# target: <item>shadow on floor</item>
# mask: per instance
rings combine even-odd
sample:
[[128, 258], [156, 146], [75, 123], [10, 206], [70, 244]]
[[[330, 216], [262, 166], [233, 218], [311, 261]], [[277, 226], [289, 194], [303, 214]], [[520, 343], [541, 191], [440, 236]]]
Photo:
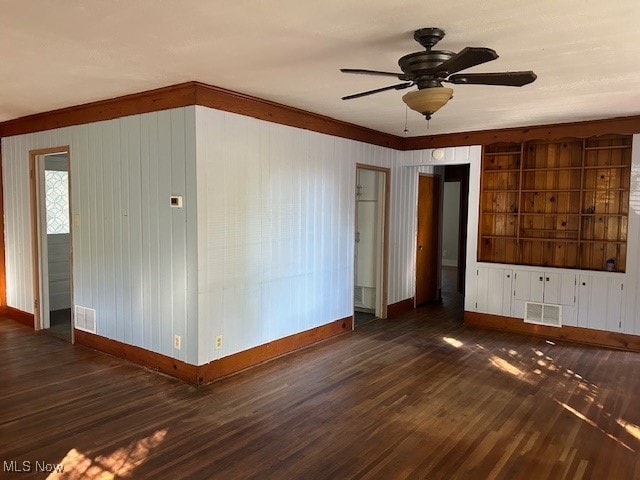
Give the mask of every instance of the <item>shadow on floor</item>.
[[66, 309], [56, 310], [50, 312], [50, 328], [43, 331], [49, 334], [67, 341], [71, 343], [71, 308]]

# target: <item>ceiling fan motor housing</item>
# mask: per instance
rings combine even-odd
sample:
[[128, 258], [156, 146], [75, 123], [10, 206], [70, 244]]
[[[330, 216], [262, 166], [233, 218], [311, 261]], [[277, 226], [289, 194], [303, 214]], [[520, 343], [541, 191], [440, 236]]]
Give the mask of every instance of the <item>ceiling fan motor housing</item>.
[[360, 69], [341, 69], [344, 73], [349, 73], [395, 77], [404, 82], [343, 97], [344, 101], [390, 90], [402, 90], [417, 85], [417, 90], [405, 94], [402, 98], [409, 108], [419, 112], [429, 119], [433, 113], [443, 106], [452, 98], [453, 90], [442, 86], [442, 83], [488, 85], [519, 87], [532, 83], [537, 78], [534, 72], [528, 71], [485, 73], [457, 73], [472, 67], [497, 59], [498, 55], [494, 50], [484, 47], [467, 47], [457, 53], [443, 50], [431, 50], [444, 37], [445, 33], [442, 29], [430, 27], [418, 29], [414, 33], [414, 39], [425, 49], [403, 56], [397, 61], [402, 73]]

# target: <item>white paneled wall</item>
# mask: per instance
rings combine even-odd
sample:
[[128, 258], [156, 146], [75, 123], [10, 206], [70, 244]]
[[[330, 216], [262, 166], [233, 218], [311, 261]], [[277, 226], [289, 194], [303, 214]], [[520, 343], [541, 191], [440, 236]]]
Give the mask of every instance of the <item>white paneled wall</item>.
[[[74, 304], [96, 309], [98, 334], [193, 363], [197, 357], [196, 246], [195, 115], [193, 106], [2, 139], [8, 305], [32, 313], [34, 297], [33, 290], [28, 163], [30, 150], [62, 146], [70, 146], [71, 188], [71, 209], [76, 225], [72, 225]], [[184, 195], [184, 209], [170, 209], [169, 198], [173, 194]], [[182, 335], [181, 351], [173, 349], [173, 334]]]
[[633, 137], [630, 191], [630, 202], [628, 228], [626, 281], [625, 314], [623, 328], [625, 333], [633, 333], [640, 336], [640, 135], [636, 134]]
[[[74, 303], [97, 310], [97, 334], [197, 364], [228, 355], [352, 315], [353, 307], [355, 183], [356, 163], [390, 168], [391, 180], [387, 303], [395, 303], [414, 296], [417, 172], [432, 172], [431, 151], [403, 152], [200, 107], [189, 107], [2, 139], [5, 210], [8, 304], [18, 309], [33, 312], [32, 271], [28, 168], [29, 150], [70, 145], [72, 214], [78, 225], [73, 226]], [[450, 163], [467, 163], [475, 159], [474, 148], [449, 149], [444, 159]], [[183, 209], [169, 208], [169, 195], [184, 195]], [[173, 349], [173, 334], [182, 336], [182, 350]], [[222, 348], [215, 350], [214, 339], [222, 334]]]
[[[413, 259], [415, 246], [416, 168], [403, 168], [402, 152], [214, 110], [206, 107], [196, 107], [198, 194], [198, 254], [199, 360], [200, 364], [352, 315], [353, 309], [355, 182], [356, 163], [391, 168], [391, 187], [388, 303], [393, 303], [413, 296]], [[223, 347], [215, 351], [214, 338], [223, 335]]]

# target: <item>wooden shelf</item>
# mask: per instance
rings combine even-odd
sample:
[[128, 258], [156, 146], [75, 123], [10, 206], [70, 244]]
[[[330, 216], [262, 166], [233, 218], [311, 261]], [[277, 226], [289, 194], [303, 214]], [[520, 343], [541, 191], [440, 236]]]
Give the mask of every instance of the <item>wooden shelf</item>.
[[523, 168], [522, 171], [525, 172], [534, 172], [559, 171], [563, 171], [582, 170], [582, 166], [568, 166], [566, 167], [552, 167], [544, 168], [546, 167], [527, 168]]
[[517, 155], [521, 155], [521, 151], [501, 151], [499, 152], [484, 152], [484, 156], [486, 157], [493, 156], [500, 156]]
[[[552, 142], [535, 141], [524, 144], [505, 143], [483, 146], [478, 255], [479, 261], [601, 270], [607, 258], [614, 258], [619, 271], [625, 271], [628, 225], [627, 219], [629, 210], [631, 167], [631, 136], [611, 135], [590, 139], [568, 139]], [[616, 213], [598, 212], [584, 213], [584, 209], [594, 203], [603, 194], [608, 202], [598, 207]], [[570, 188], [558, 188], [561, 184]], [[564, 211], [553, 212], [556, 208]]]
[[520, 236], [520, 241], [532, 241], [546, 243], [550, 242], [553, 243], [577, 243], [577, 239], [561, 238], [557, 238], [535, 237], [524, 237]]
[[581, 189], [546, 189], [539, 188], [541, 189], [527, 189], [529, 190], [522, 189], [521, 192], [524, 193], [538, 193], [542, 194], [551, 192], [555, 193], [557, 192], [561, 193], [566, 192], [570, 193], [573, 192], [580, 192], [583, 190]]
[[580, 243], [595, 244], [627, 244], [626, 240], [614, 240], [616, 241], [608, 240], [601, 240], [585, 239], [581, 239]]
[[610, 146], [605, 146], [589, 147], [585, 146], [584, 149], [586, 151], [610, 150], [629, 149], [631, 148], [631, 145], [614, 145]]
[[533, 228], [521, 228], [521, 231], [538, 232], [549, 232], [570, 233], [578, 233], [580, 229], [563, 229], [559, 228], [555, 229]]
[[484, 192], [482, 193], [516, 193], [520, 191], [517, 189], [486, 189], [482, 191]]
[[535, 212], [531, 212], [523, 211], [525, 212], [520, 212], [521, 216], [569, 216], [567, 217], [573, 216], [577, 216], [581, 215], [579, 213], [571, 212], [549, 213]]
[[585, 165], [583, 168], [586, 170], [600, 169], [604, 170], [609, 169], [613, 169], [630, 168], [630, 164], [627, 165], [623, 164], [618, 164], [614, 165]]

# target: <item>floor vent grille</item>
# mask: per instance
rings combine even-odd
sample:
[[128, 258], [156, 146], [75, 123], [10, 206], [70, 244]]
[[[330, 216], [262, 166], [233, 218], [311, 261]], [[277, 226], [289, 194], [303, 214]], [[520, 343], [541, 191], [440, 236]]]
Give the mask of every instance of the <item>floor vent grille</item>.
[[525, 307], [525, 313], [524, 320], [526, 323], [530, 323], [550, 326], [561, 327], [562, 325], [561, 319], [562, 309], [561, 305], [548, 304], [532, 302], [526, 302]]
[[96, 310], [76, 305], [74, 319], [75, 317], [75, 328], [81, 330], [86, 331], [92, 333], [96, 333]]
[[354, 302], [355, 306], [363, 306], [363, 299], [364, 295], [363, 291], [363, 287], [359, 286], [355, 286], [354, 289]]

